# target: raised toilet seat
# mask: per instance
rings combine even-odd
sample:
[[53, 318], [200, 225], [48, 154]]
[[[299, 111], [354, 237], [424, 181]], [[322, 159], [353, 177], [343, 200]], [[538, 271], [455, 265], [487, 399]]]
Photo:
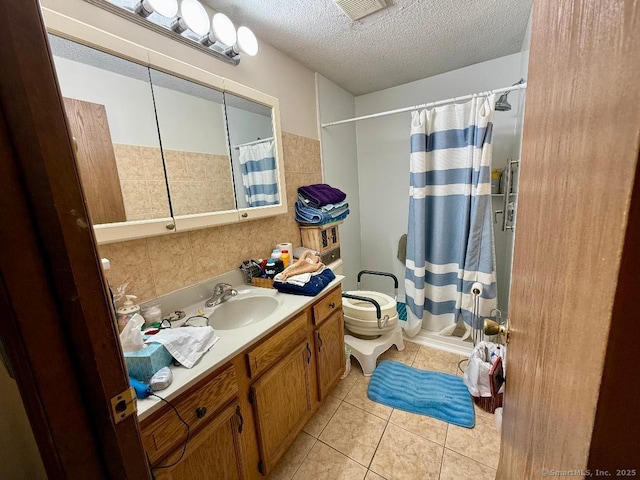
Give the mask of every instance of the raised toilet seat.
[[351, 354], [359, 361], [365, 376], [370, 376], [375, 369], [378, 356], [395, 344], [399, 351], [403, 350], [404, 346], [401, 329], [399, 325], [396, 299], [380, 292], [360, 290], [360, 282], [362, 275], [367, 274], [386, 276], [390, 277], [394, 280], [395, 290], [395, 295], [397, 299], [398, 280], [392, 273], [363, 270], [357, 275], [357, 286], [358, 290], [343, 292], [343, 308], [346, 333], [344, 342], [351, 347]]

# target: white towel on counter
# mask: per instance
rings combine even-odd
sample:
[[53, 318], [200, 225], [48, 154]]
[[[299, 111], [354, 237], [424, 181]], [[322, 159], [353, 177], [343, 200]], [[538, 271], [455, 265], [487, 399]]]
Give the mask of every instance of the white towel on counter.
[[313, 272], [309, 272], [291, 276], [285, 280], [282, 279], [282, 274], [284, 271], [277, 274], [274, 278], [275, 281], [286, 283], [302, 287], [310, 281], [311, 277], [320, 273], [327, 268], [324, 264], [317, 271]]
[[187, 368], [192, 368], [196, 363], [219, 339], [215, 334], [212, 327], [209, 326], [205, 327], [190, 327], [168, 328], [160, 330], [157, 334], [150, 336], [144, 343], [150, 343], [155, 342], [163, 344], [172, 356], [181, 364]]

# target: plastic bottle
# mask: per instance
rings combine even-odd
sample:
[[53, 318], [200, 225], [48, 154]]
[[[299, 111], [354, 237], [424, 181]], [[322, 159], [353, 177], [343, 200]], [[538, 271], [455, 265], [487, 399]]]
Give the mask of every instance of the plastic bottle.
[[281, 251], [277, 249], [272, 250], [271, 259], [276, 260], [280, 260], [281, 258]]
[[272, 278], [278, 273], [276, 267], [275, 260], [273, 259], [269, 259], [266, 264], [265, 271], [266, 278]]
[[285, 268], [287, 268], [290, 264], [290, 255], [288, 251], [289, 250], [282, 250], [281, 253], [281, 260], [283, 261], [284, 267]]

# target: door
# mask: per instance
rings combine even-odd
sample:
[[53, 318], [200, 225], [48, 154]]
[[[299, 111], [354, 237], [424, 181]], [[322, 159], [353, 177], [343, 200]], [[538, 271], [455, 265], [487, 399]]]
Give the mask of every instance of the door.
[[214, 417], [212, 421], [197, 434], [189, 440], [186, 450], [180, 447], [165, 459], [163, 464], [172, 466], [165, 468], [158, 468], [154, 469], [154, 475], [157, 480], [204, 480], [208, 479], [245, 480], [245, 463], [244, 446], [242, 435], [244, 419], [239, 404], [237, 400]]
[[342, 309], [334, 313], [315, 330], [315, 342], [317, 365], [318, 387], [318, 395], [320, 402], [325, 398], [329, 390], [341, 376], [344, 372], [345, 367], [344, 346], [344, 323]]
[[283, 454], [309, 417], [312, 406], [311, 402], [310, 365], [312, 352], [308, 342], [303, 342], [269, 370], [252, 385], [251, 391], [262, 463], [261, 473], [267, 474]]
[[65, 97], [64, 102], [68, 120], [77, 146], [76, 158], [79, 172], [83, 186], [83, 191], [93, 224], [100, 224], [126, 221], [125, 209], [112, 141], [105, 106], [98, 104]]
[[103, 278], [81, 190], [62, 100], [57, 86], [38, 1], [6, 0], [0, 3], [0, 66], [0, 175], [4, 192], [0, 198], [0, 288], [2, 292], [3, 320], [0, 324], [0, 340], [13, 367], [16, 380], [47, 475], [51, 478], [150, 478], [135, 413], [116, 423], [111, 401], [130, 388], [112, 316], [113, 312]]
[[536, 1], [534, 8], [520, 180], [520, 187], [510, 310], [511, 328], [502, 432], [502, 447], [497, 479], [537, 479], [553, 470], [562, 471], [599, 468], [613, 477], [625, 474], [617, 471], [639, 467], [640, 429], [637, 347], [640, 337], [637, 326], [628, 323], [638, 318], [637, 306], [632, 307], [632, 285], [637, 285], [638, 249], [640, 230], [638, 161], [640, 121], [640, 91], [636, 82], [640, 75], [640, 3], [612, 0], [558, 1]]

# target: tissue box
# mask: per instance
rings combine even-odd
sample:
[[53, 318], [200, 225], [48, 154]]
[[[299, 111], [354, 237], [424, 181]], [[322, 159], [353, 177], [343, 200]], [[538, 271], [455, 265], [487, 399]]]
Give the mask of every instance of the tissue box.
[[171, 364], [173, 359], [171, 355], [163, 344], [153, 342], [147, 344], [146, 348], [132, 352], [124, 352], [125, 362], [130, 376], [142, 382], [148, 383], [151, 377], [160, 369]]

